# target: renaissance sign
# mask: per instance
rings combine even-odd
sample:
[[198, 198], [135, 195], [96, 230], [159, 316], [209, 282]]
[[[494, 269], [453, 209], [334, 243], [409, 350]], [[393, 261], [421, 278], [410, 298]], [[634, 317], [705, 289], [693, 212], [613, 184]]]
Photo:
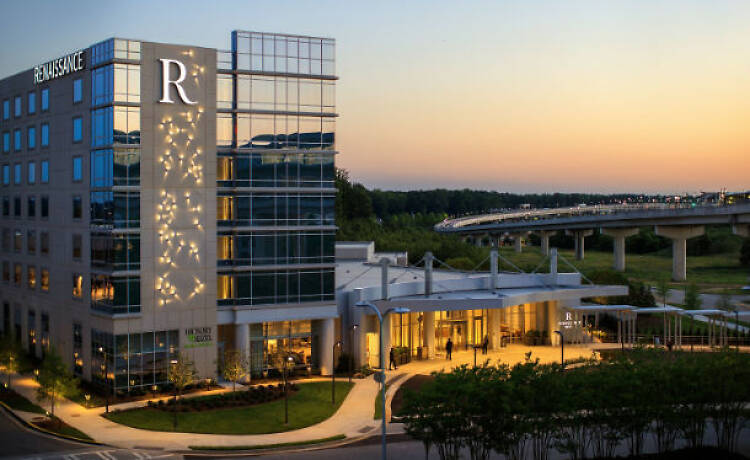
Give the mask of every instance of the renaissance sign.
[[[189, 99], [182, 85], [182, 83], [188, 75], [184, 64], [180, 61], [172, 59], [163, 59], [159, 59], [162, 65], [162, 97], [158, 102], [172, 104], [175, 102], [171, 99], [170, 90], [170, 85], [173, 85], [177, 91], [179, 97], [185, 105], [196, 105], [198, 103]], [[172, 65], [176, 65], [180, 75], [175, 79], [171, 79], [171, 69]]]
[[65, 56], [34, 67], [34, 83], [39, 84], [51, 80], [65, 76], [85, 69], [85, 51], [81, 50]]

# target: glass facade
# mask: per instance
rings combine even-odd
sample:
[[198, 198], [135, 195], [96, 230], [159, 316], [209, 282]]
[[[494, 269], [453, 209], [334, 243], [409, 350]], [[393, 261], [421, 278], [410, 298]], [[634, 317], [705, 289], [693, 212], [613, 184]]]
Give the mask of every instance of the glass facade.
[[[237, 31], [232, 34], [231, 53], [219, 53], [217, 84], [217, 205], [218, 305], [237, 305], [282, 304], [329, 301], [334, 300], [334, 184], [335, 110], [334, 41], [329, 39]], [[230, 266], [235, 272], [223, 273]]]
[[293, 357], [295, 370], [305, 370], [312, 368], [312, 329], [310, 320], [292, 321], [269, 322], [250, 325], [250, 354], [249, 358], [251, 374], [256, 377], [266, 375], [274, 375], [278, 372], [273, 358], [278, 352], [288, 353]]

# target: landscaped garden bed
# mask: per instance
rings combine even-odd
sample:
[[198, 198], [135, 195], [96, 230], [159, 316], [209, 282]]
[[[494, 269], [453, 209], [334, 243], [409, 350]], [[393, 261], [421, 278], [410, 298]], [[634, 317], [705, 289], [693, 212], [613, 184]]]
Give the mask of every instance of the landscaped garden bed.
[[[152, 401], [148, 401], [147, 407], [166, 411], [191, 412], [237, 407], [249, 406], [271, 402], [280, 399], [284, 397], [284, 389], [282, 384], [276, 385], [261, 385], [250, 387], [244, 391], [225, 393], [216, 395], [202, 396], [187, 398], [181, 398], [177, 403], [174, 398], [166, 400]], [[298, 390], [298, 386], [294, 383], [289, 383], [288, 387], [289, 397]]]

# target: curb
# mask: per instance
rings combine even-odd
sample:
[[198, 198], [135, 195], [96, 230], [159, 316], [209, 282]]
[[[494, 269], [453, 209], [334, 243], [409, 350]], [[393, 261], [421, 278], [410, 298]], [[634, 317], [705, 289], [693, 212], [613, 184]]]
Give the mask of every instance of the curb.
[[0, 401], [0, 406], [16, 420], [29, 429], [62, 439], [90, 445], [105, 445], [101, 443], [93, 440], [88, 440], [72, 436], [54, 432], [41, 427], [25, 420], [19, 416], [4, 402]]

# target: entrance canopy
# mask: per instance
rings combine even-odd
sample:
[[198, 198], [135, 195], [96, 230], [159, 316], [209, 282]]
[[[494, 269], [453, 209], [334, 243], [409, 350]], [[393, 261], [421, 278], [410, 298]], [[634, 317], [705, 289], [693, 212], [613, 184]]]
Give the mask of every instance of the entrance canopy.
[[636, 310], [639, 308], [631, 305], [578, 305], [580, 306], [565, 307], [566, 310], [576, 311], [586, 313], [605, 313], [610, 312], [614, 313], [626, 311], [631, 311]]

